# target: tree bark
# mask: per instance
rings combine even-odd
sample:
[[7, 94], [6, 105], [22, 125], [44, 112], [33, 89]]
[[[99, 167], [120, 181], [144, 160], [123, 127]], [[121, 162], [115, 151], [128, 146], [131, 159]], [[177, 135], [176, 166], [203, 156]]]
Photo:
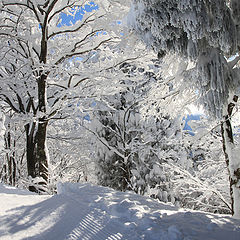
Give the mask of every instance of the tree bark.
[[232, 214], [232, 215], [238, 218], [240, 218], [240, 168], [240, 160], [238, 159], [236, 154], [234, 154], [234, 141], [232, 128], [231, 123], [231, 118], [233, 110], [238, 100], [238, 96], [234, 96], [233, 101], [229, 104], [227, 109], [227, 113], [224, 117], [224, 120], [221, 125], [221, 130], [223, 142], [223, 149], [226, 163], [229, 175], [230, 191]]
[[38, 113], [40, 116], [36, 122], [30, 123], [25, 126], [27, 142], [27, 159], [28, 175], [33, 179], [37, 177], [42, 178], [42, 182], [39, 178], [38, 183], [38, 187], [33, 185], [29, 186], [29, 190], [34, 192], [45, 191], [48, 180], [48, 164], [46, 144], [47, 132], [48, 121], [45, 115], [46, 113], [46, 82], [47, 76], [41, 71], [37, 79], [38, 83]]
[[[35, 165], [37, 173], [37, 177], [42, 177], [43, 181], [38, 183], [43, 186], [47, 184], [48, 180], [48, 161], [46, 140], [47, 138], [47, 131], [48, 121], [46, 115], [46, 93], [47, 95], [46, 84], [47, 76], [44, 72], [40, 72], [40, 76], [38, 80], [38, 109], [42, 116], [38, 120], [36, 124], [37, 124], [36, 132], [34, 138], [35, 147], [34, 148], [34, 153]], [[46, 52], [42, 55], [45, 56]], [[46, 43], [44, 46], [46, 47]], [[43, 62], [45, 63], [45, 59]]]
[[43, 181], [38, 182], [39, 186], [37, 188], [34, 184], [29, 186], [29, 190], [33, 192], [46, 191], [44, 190], [48, 181], [48, 164], [46, 150], [46, 142], [47, 126], [47, 122], [40, 122], [40, 119], [39, 122], [30, 124], [30, 123], [25, 125], [26, 137], [27, 143], [26, 147], [27, 149], [26, 154], [27, 162], [28, 176], [29, 176], [33, 179], [37, 177], [42, 177]]
[[[34, 136], [35, 124], [36, 123], [29, 124], [31, 123], [29, 123], [25, 125], [26, 139], [26, 154], [27, 164], [28, 176], [30, 176], [33, 180], [37, 175], [36, 168], [36, 159], [34, 154], [35, 150]], [[30, 191], [34, 192], [38, 192], [34, 185], [30, 185], [29, 188]]]
[[5, 178], [6, 183], [11, 185], [14, 186], [15, 186], [16, 180], [16, 166], [15, 151], [16, 143], [15, 139], [12, 139], [11, 133], [10, 129], [11, 129], [10, 123], [8, 123], [7, 128], [7, 130], [4, 137], [5, 144], [5, 148], [8, 150], [6, 154], [5, 172], [6, 180]]
[[[46, 185], [48, 181], [48, 161], [46, 141], [47, 135], [47, 131], [48, 121], [46, 116], [47, 94], [46, 84], [47, 78], [47, 74], [45, 70], [41, 70], [36, 74], [36, 78], [38, 87], [38, 105], [36, 113], [40, 116], [35, 123], [29, 124], [26, 125], [27, 143], [27, 155], [28, 171], [28, 175], [34, 178], [38, 177], [43, 179], [38, 182], [38, 189], [34, 186], [30, 186], [29, 189], [30, 191], [39, 192], [39, 190], [46, 191]], [[47, 64], [47, 17], [45, 17], [44, 23], [42, 26], [42, 34], [41, 47], [40, 60], [39, 58], [41, 64]]]
[[42, 119], [40, 119], [38, 124], [38, 128], [36, 134], [36, 139], [35, 156], [37, 167], [38, 172], [38, 176], [43, 178], [44, 181], [39, 183], [42, 185], [46, 185], [48, 181], [48, 164], [46, 144], [47, 132], [47, 127], [48, 123], [46, 120]]
[[[15, 139], [14, 141], [13, 145], [13, 149], [12, 153], [7, 153], [7, 157], [8, 171], [8, 183], [13, 186], [15, 186], [16, 180], [16, 169], [15, 148]], [[11, 135], [10, 131], [9, 130], [6, 136], [6, 140], [7, 149], [11, 149], [12, 142]], [[9, 128], [10, 130], [10, 125]]]

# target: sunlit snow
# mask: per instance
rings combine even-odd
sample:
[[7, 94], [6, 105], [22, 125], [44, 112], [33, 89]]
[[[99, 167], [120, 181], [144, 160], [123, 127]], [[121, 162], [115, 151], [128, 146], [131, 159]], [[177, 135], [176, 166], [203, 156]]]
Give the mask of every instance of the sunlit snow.
[[229, 216], [217, 215], [202, 212], [179, 209], [169, 204], [161, 203], [149, 198], [140, 196], [129, 192], [118, 192], [111, 189], [87, 184], [75, 184], [66, 183], [57, 185], [59, 194], [54, 196], [41, 196], [32, 194], [26, 191], [20, 190], [4, 185], [0, 185], [0, 240], [7, 240], [29, 239], [40, 240], [62, 240], [66, 239], [83, 240], [127, 240], [139, 240], [143, 239], [150, 240], [223, 240], [229, 239], [234, 240], [240, 240], [240, 221], [233, 219]]

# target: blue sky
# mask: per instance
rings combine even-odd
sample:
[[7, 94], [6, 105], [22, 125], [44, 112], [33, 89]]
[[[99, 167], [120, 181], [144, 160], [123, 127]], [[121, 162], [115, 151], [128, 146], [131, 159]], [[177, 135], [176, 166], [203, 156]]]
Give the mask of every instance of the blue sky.
[[[91, 3], [85, 5], [84, 7], [78, 8], [75, 16], [73, 17], [72, 15], [68, 15], [65, 13], [61, 13], [60, 15], [61, 21], [62, 19], [61, 23], [58, 24], [58, 27], [65, 26], [65, 25], [69, 26], [76, 23], [77, 21], [82, 20], [85, 13], [88, 12], [92, 12], [93, 10], [97, 10], [99, 9], [98, 5], [93, 2], [89, 2]], [[73, 8], [72, 10], [73, 14], [76, 10], [76, 8]]]
[[[87, 3], [84, 7], [78, 8], [76, 13], [75, 16], [69, 15], [65, 14], [67, 13], [62, 13], [60, 14], [61, 22], [57, 25], [58, 27], [67, 26], [72, 26], [70, 25], [77, 23], [75, 22], [80, 21], [82, 20], [85, 13], [87, 12], [91, 12], [99, 9], [99, 6], [93, 2]], [[119, 25], [123, 23], [122, 22], [121, 20], [117, 20], [116, 23], [117, 24]], [[97, 35], [102, 34], [104, 35], [108, 33], [104, 32], [98, 32]], [[73, 8], [72, 11], [73, 14], [76, 10], [76, 8]]]
[[192, 115], [187, 115], [187, 117], [184, 117], [183, 120], [185, 120], [185, 124], [183, 130], [189, 131], [187, 132], [191, 135], [194, 135], [194, 133], [192, 129], [188, 124], [189, 121], [193, 120], [197, 120], [201, 121], [200, 120], [201, 115], [197, 114], [190, 114]]

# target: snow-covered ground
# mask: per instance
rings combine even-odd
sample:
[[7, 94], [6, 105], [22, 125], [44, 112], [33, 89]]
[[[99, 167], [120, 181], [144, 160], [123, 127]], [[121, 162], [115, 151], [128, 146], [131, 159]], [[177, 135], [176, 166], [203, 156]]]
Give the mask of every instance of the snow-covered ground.
[[168, 204], [160, 203], [154, 200], [131, 193], [127, 193], [117, 192], [111, 189], [87, 184], [59, 184], [58, 189], [59, 194], [54, 196], [40, 196], [32, 194], [26, 191], [20, 190], [4, 185], [0, 185], [0, 240], [18, 240], [22, 239], [47, 240], [118, 240], [122, 239], [135, 240], [142, 240], [140, 239], [152, 240], [240, 240], [240, 221], [227, 216], [217, 215], [201, 212], [178, 209]]

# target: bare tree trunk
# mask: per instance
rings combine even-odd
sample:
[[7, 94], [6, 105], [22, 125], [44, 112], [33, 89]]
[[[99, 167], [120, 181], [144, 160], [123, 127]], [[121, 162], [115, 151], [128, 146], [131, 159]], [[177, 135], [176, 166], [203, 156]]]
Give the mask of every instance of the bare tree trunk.
[[46, 185], [48, 181], [48, 165], [46, 140], [47, 136], [47, 127], [48, 123], [47, 121], [43, 121], [38, 123], [38, 128], [36, 134], [36, 141], [35, 156], [37, 167], [38, 172], [38, 176], [43, 178], [44, 182], [43, 182], [39, 184]]
[[[47, 184], [48, 180], [48, 165], [47, 146], [46, 142], [47, 136], [47, 131], [48, 121], [45, 115], [46, 113], [46, 93], [47, 95], [46, 84], [47, 76], [44, 72], [40, 72], [40, 75], [38, 81], [38, 110], [42, 113], [43, 117], [39, 118], [36, 127], [34, 138], [34, 153], [35, 165], [37, 173], [37, 177], [42, 177], [43, 181], [38, 183], [44, 187]], [[43, 49], [43, 61], [41, 61], [45, 63], [46, 59], [44, 59], [45, 58], [47, 53], [45, 47], [46, 49], [46, 44], [45, 42]]]
[[[38, 113], [41, 117], [34, 123], [25, 125], [27, 141], [27, 155], [28, 171], [28, 175], [34, 178], [39, 177], [43, 179], [38, 182], [38, 187], [41, 191], [45, 191], [48, 180], [48, 165], [46, 140], [47, 138], [47, 131], [48, 121], [46, 117], [46, 105], [47, 105], [46, 101], [47, 90], [46, 88], [47, 74], [44, 70], [40, 70], [36, 75], [36, 78], [38, 86], [38, 105], [37, 109]], [[42, 27], [41, 51], [40, 58], [40, 64], [46, 64], [47, 60], [47, 38], [46, 40], [47, 32], [47, 23], [46, 21]], [[35, 186], [30, 186], [29, 189], [31, 191], [38, 192]]]
[[[26, 139], [26, 152], [27, 166], [28, 176], [29, 176], [33, 179], [37, 176], [36, 167], [36, 160], [34, 155], [35, 149], [34, 137], [35, 127], [35, 123], [29, 124], [31, 123], [29, 123], [25, 125]], [[37, 189], [33, 186], [29, 185], [29, 190], [33, 192], [37, 192]]]
[[48, 164], [46, 150], [46, 141], [47, 125], [47, 121], [43, 122], [39, 122], [37, 123], [27, 124], [25, 127], [27, 142], [26, 148], [27, 148], [26, 154], [27, 162], [28, 176], [29, 176], [33, 179], [37, 177], [42, 177], [43, 181], [38, 182], [39, 185], [36, 189], [36, 186], [32, 185], [29, 186], [29, 190], [35, 192], [39, 192], [39, 189], [43, 192], [45, 188], [48, 181]]
[[240, 159], [237, 159], [238, 155], [234, 154], [234, 144], [233, 133], [231, 123], [231, 118], [233, 110], [238, 100], [238, 96], [234, 96], [233, 101], [228, 105], [227, 114], [224, 118], [224, 120], [221, 125], [221, 129], [223, 142], [223, 149], [229, 175], [230, 189], [231, 205], [232, 211], [232, 215], [236, 217], [240, 218]]
[[15, 138], [13, 143], [14, 151], [11, 158], [13, 159], [11, 159], [12, 169], [12, 185], [14, 186], [16, 185], [17, 177], [17, 164], [16, 164], [17, 162], [15, 149], [16, 147], [16, 142]]
[[6, 155], [6, 165], [7, 163], [6, 170], [6, 182], [11, 185], [14, 186], [15, 186], [16, 180], [16, 167], [15, 150], [15, 145], [16, 143], [14, 139], [12, 143], [12, 140], [10, 130], [10, 124], [8, 124], [8, 130], [6, 134], [5, 135], [5, 145], [6, 149], [10, 150], [10, 152], [7, 152]]
[[[38, 169], [38, 176], [43, 178], [44, 182], [39, 184], [41, 184], [45, 185], [48, 181], [48, 165], [47, 146], [46, 142], [47, 138], [47, 131], [48, 121], [46, 116], [47, 94], [47, 78], [48, 74], [46, 70], [42, 70], [39, 72], [38, 83], [38, 109], [42, 114], [44, 116], [38, 119], [38, 124], [36, 132], [35, 140], [36, 146], [35, 152], [36, 162]], [[47, 39], [48, 25], [47, 20], [49, 12], [48, 12], [45, 17], [44, 22], [42, 26], [42, 35], [41, 44], [40, 63], [42, 64], [47, 64], [47, 60], [48, 44]], [[55, 3], [57, 2], [56, 0]], [[52, 7], [54, 6], [53, 4]]]
[[6, 182], [7, 182], [7, 176], [6, 178], [7, 174], [7, 168], [5, 162], [4, 165], [2, 167], [0, 174], [1, 181]]

